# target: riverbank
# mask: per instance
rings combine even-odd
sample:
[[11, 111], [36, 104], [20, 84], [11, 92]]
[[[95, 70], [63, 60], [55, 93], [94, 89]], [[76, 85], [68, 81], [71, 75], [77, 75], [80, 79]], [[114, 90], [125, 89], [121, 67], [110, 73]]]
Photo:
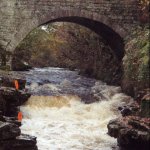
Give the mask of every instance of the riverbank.
[[149, 55], [150, 46], [149, 39], [149, 28], [150, 27], [147, 26], [143, 27], [139, 27], [135, 30], [132, 31], [132, 34], [127, 37], [125, 45], [125, 55], [123, 59], [123, 73], [122, 82], [121, 86], [124, 92], [134, 98], [134, 103], [130, 106], [124, 106], [123, 108], [119, 108], [123, 116], [114, 120], [110, 121], [108, 125], [108, 131], [110, 136], [117, 138], [118, 142], [119, 145], [128, 149], [132, 149], [139, 150], [143, 149], [145, 150], [150, 148], [150, 93], [150, 89], [149, 87], [150, 83], [150, 79], [149, 74], [150, 76], [149, 63], [150, 62]]
[[[37, 68], [28, 72], [16, 72], [19, 76], [23, 76], [27, 79], [27, 83], [26, 88], [31, 92], [32, 96], [21, 108], [21, 110], [23, 113], [23, 124], [21, 127], [22, 133], [32, 135], [37, 137], [38, 145], [39, 149], [53, 149], [52, 147], [68, 149], [73, 149], [73, 147], [79, 150], [85, 148], [85, 149], [89, 148], [93, 149], [97, 147], [102, 150], [113, 149], [117, 144], [115, 139], [110, 137], [107, 133], [107, 124], [109, 120], [115, 118], [119, 115], [117, 108], [119, 103], [123, 103], [132, 99], [126, 95], [122, 93], [120, 87], [109, 86], [102, 82], [98, 80], [84, 77], [79, 75], [77, 71], [70, 71], [66, 69], [60, 68], [46, 68], [40, 69]], [[14, 72], [7, 74], [11, 75], [16, 73]], [[43, 144], [43, 142], [48, 144]]]
[[150, 91], [149, 87], [150, 83], [150, 79], [149, 74], [150, 76], [149, 63], [150, 59], [149, 58], [150, 43], [149, 42], [149, 28], [150, 27], [147, 26], [143, 27], [139, 27], [135, 30], [133, 30], [131, 36], [130, 34], [126, 40], [125, 49], [125, 55], [123, 59], [123, 65], [124, 71], [122, 81], [122, 88], [125, 93], [133, 97], [134, 99], [134, 103], [130, 106], [124, 106], [124, 108], [119, 108], [123, 116], [114, 120], [110, 121], [108, 125], [109, 135], [113, 137], [117, 138], [119, 145], [125, 147], [132, 149], [149, 149], [150, 147], [149, 142], [150, 144]]
[[139, 92], [139, 97], [131, 104], [123, 106], [118, 108], [120, 111], [122, 115], [122, 117], [117, 118], [110, 121], [107, 126], [108, 128], [108, 134], [113, 137], [116, 138], [117, 138], [118, 144], [121, 148], [124, 148], [128, 150], [141, 150], [141, 149], [145, 150], [149, 150], [150, 146], [150, 102], [150, 93], [148, 88], [147, 90], [143, 91], [140, 94]]
[[[0, 150], [37, 150], [36, 143], [36, 137], [27, 135], [28, 134], [22, 134], [20, 129], [21, 123], [18, 119], [17, 116], [20, 110], [19, 111], [19, 106], [23, 104], [26, 100], [27, 101], [30, 96], [30, 94], [26, 92], [25, 91], [25, 80], [18, 79], [20, 87], [20, 89], [18, 90], [16, 90], [13, 83], [15, 78], [6, 78], [1, 77], [0, 87], [0, 146], [1, 144]], [[1, 73], [1, 76], [4, 76], [6, 75], [3, 71], [3, 75]]]
[[149, 42], [150, 34], [150, 27], [148, 26], [140, 27], [139, 25], [137, 28], [131, 31], [132, 34], [127, 37], [125, 41], [125, 55], [122, 62], [123, 70], [122, 82], [121, 86], [124, 92], [125, 93], [135, 98], [135, 101], [138, 94], [139, 92], [144, 90], [148, 88], [150, 88], [150, 56], [149, 58], [150, 50], [150, 40]]
[[[119, 146], [124, 148], [126, 150], [126, 149], [130, 149], [130, 147], [134, 148], [135, 146], [135, 150], [137, 150], [137, 147], [144, 147], [146, 150], [148, 146], [149, 148], [148, 142], [149, 144], [149, 133], [150, 125], [149, 127], [150, 122], [149, 117], [149, 99], [148, 94], [149, 96], [149, 91], [147, 88], [147, 90], [139, 92], [138, 97], [134, 100], [136, 101], [128, 106], [127, 104], [123, 106], [119, 107], [119, 109], [121, 112], [123, 116], [109, 122], [108, 127], [108, 132], [110, 136], [117, 138]], [[32, 74], [28, 73], [26, 74], [28, 79], [31, 78], [28, 83], [31, 87], [31, 92], [35, 93], [33, 92], [39, 93], [39, 92], [44, 90], [46, 95], [47, 92], [51, 94], [58, 95], [57, 90], [60, 91], [59, 88], [55, 87], [53, 83], [61, 82], [60, 85], [63, 86], [65, 92], [66, 89], [74, 87], [70, 83], [75, 80], [73, 76], [73, 81], [70, 82], [66, 80], [62, 81], [61, 77], [65, 78], [66, 75], [70, 76], [71, 71], [68, 75], [67, 74], [66, 70], [63, 75], [62, 74], [60, 78], [61, 79], [57, 78], [58, 81], [53, 81], [53, 76], [56, 80], [56, 75], [60, 76], [61, 69], [56, 70], [60, 73], [55, 75], [53, 72], [51, 76], [50, 74], [51, 79], [47, 78], [47, 76], [49, 73], [48, 69], [45, 69], [45, 73], [40, 69], [39, 68], [40, 73], [38, 73], [38, 69], [34, 71], [36, 76], [34, 78], [33, 71]], [[1, 76], [5, 76], [10, 77], [14, 76], [17, 78], [22, 76], [23, 78], [23, 73], [11, 72], [7, 72], [7, 73], [2, 71], [2, 72]], [[99, 90], [99, 85], [98, 83], [95, 87], [95, 89], [99, 94], [96, 96], [100, 96], [103, 100], [104, 97], [101, 94], [101, 87]], [[88, 86], [86, 79], [83, 84], [84, 86]], [[54, 93], [49, 91], [47, 91], [47, 89], [56, 91]], [[77, 82], [81, 83], [80, 78], [77, 78]], [[140, 140], [141, 141], [139, 146], [134, 143], [139, 143]], [[54, 68], [53, 67], [52, 71], [56, 72]], [[83, 97], [85, 97], [85, 93], [84, 91]], [[93, 86], [95, 85], [92, 82], [91, 82]], [[13, 84], [9, 84], [10, 87]], [[90, 98], [90, 103], [92, 102]], [[39, 82], [36, 84], [34, 83]], [[4, 84], [7, 85], [7, 83]], [[43, 75], [45, 74], [46, 76]]]

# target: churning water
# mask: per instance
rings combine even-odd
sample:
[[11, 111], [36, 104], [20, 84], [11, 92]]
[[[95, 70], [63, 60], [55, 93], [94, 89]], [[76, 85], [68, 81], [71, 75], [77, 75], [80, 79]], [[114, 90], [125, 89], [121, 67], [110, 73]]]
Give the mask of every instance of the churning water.
[[[107, 135], [107, 123], [112, 119], [118, 116], [119, 114], [117, 110], [117, 107], [125, 102], [130, 100], [130, 98], [122, 93], [119, 87], [109, 86], [97, 80], [87, 78], [77, 75], [77, 72], [74, 72], [63, 69], [55, 68], [47, 68], [43, 69], [36, 69], [25, 73], [28, 83], [27, 89], [34, 95], [26, 102], [26, 104], [20, 108], [24, 116], [21, 128], [22, 132], [28, 134], [33, 135], [37, 137], [38, 146], [39, 150], [112, 150], [115, 145], [116, 147], [116, 139], [112, 138]], [[89, 96], [98, 101], [90, 104], [85, 104], [86, 98], [87, 98], [89, 102]], [[81, 99], [85, 99], [83, 103]]]

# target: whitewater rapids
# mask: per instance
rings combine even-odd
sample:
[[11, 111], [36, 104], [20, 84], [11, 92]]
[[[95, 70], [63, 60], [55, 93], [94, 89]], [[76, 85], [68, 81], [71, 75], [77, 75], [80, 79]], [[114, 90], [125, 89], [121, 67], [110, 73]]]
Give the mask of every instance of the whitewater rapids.
[[[119, 87], [109, 86], [98, 81], [94, 81], [94, 85], [90, 89], [92, 94], [98, 96], [101, 101], [89, 104], [84, 104], [81, 100], [80, 96], [74, 93], [55, 95], [41, 95], [35, 94], [27, 101], [25, 105], [21, 106], [21, 110], [23, 113], [23, 119], [21, 129], [22, 133], [29, 134], [37, 137], [37, 144], [39, 150], [112, 150], [117, 144], [116, 139], [110, 137], [107, 133], [107, 125], [110, 120], [116, 118], [119, 114], [118, 109], [117, 111], [118, 106], [122, 105], [130, 99], [129, 97], [122, 93]], [[50, 84], [52, 86], [46, 86], [47, 88], [50, 87], [51, 90], [60, 92], [61, 90], [62, 84], [57, 85], [55, 88]], [[34, 89], [32, 84], [29, 85], [31, 90], [38, 88], [39, 92], [39, 86], [35, 86]], [[69, 81], [69, 79], [64, 79]]]

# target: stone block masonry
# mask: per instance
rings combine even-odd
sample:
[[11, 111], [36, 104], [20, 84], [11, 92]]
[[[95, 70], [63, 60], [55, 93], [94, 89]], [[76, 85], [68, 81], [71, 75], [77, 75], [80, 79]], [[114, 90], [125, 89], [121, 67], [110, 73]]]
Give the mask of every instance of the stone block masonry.
[[[0, 0], [0, 45], [8, 51], [13, 52], [16, 47], [25, 37], [30, 31], [42, 24], [52, 21], [56, 19], [61, 19], [63, 22], [63, 18], [70, 17], [76, 17], [85, 18], [96, 21], [105, 25], [122, 37], [125, 37], [129, 33], [131, 28], [139, 24], [138, 15], [139, 17], [140, 12], [138, 9], [138, 0], [112, 0], [114, 1], [108, 0], [31, 0]], [[76, 22], [75, 18], [73, 22]]]

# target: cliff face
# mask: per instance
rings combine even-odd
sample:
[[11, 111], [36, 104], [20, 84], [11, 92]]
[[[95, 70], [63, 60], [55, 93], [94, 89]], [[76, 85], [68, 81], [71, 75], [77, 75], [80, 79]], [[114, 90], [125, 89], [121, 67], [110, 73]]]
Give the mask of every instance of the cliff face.
[[121, 111], [122, 116], [114, 120], [111, 120], [108, 125], [108, 134], [113, 137], [117, 138], [118, 144], [121, 147], [138, 150], [143, 149], [148, 150], [150, 146], [150, 108], [150, 95], [149, 80], [150, 76], [149, 71], [149, 65], [150, 61], [149, 54], [150, 47], [149, 36], [149, 29], [150, 28], [147, 27], [143, 28], [138, 28], [137, 30], [133, 31], [133, 33], [126, 41], [125, 51], [125, 55], [123, 59], [123, 66], [124, 72], [122, 80], [122, 90], [129, 95], [133, 96], [135, 100], [132, 104], [117, 108]]
[[133, 97], [136, 96], [139, 91], [149, 88], [149, 77], [150, 79], [149, 65], [150, 61], [149, 56], [149, 51], [150, 47], [149, 40], [149, 27], [140, 28], [140, 27], [135, 30], [132, 33], [128, 39], [126, 39], [125, 54], [124, 58], [123, 59], [123, 67], [124, 73], [122, 81], [122, 87], [124, 91], [125, 92]]

